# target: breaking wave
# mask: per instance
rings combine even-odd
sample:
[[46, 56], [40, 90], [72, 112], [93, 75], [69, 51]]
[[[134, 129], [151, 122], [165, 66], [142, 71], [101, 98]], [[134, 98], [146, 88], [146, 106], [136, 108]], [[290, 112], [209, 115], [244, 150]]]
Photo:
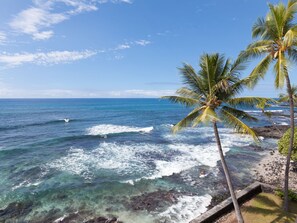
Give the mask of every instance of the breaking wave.
[[155, 128], [151, 127], [146, 127], [144, 128], [127, 126], [115, 125], [108, 124], [104, 124], [102, 125], [97, 125], [87, 129], [87, 134], [90, 135], [107, 135], [111, 134], [130, 133], [137, 132], [142, 133], [148, 133], [150, 132]]

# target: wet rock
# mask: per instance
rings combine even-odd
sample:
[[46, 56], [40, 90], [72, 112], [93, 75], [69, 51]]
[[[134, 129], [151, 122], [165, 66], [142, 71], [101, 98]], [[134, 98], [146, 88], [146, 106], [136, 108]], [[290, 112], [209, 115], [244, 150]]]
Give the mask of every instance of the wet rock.
[[58, 194], [54, 194], [52, 197], [53, 200], [63, 200], [67, 198], [68, 196], [66, 194], [60, 193], [56, 193]]
[[150, 193], [146, 193], [139, 196], [132, 197], [130, 201], [127, 205], [127, 206], [133, 210], [146, 210], [150, 212], [152, 211], [156, 211], [158, 209], [166, 207], [171, 205], [177, 203], [179, 194], [175, 191], [171, 190], [172, 191], [163, 191], [159, 190], [161, 191], [157, 191]]
[[77, 212], [76, 213], [72, 213], [65, 217], [61, 217], [60, 219], [57, 219], [53, 222], [58, 223], [70, 223], [83, 222], [84, 218]]
[[210, 209], [217, 205], [229, 197], [230, 197], [230, 193], [226, 191], [227, 192], [223, 192], [213, 195], [212, 198], [210, 205], [206, 208]]
[[255, 151], [264, 151], [264, 150], [261, 146], [257, 145], [250, 145], [246, 147], [244, 147], [242, 148], [247, 148], [249, 151], [251, 149]]
[[96, 217], [98, 218], [94, 218], [90, 220], [83, 222], [86, 223], [124, 223], [120, 221], [115, 217], [113, 217], [109, 219], [105, 217]]
[[28, 201], [24, 202], [15, 202], [11, 203], [4, 209], [0, 210], [0, 220], [6, 220], [14, 218], [19, 217], [25, 216], [31, 212], [33, 206], [33, 202], [31, 201]]
[[51, 223], [55, 221], [61, 214], [61, 210], [59, 209], [52, 209], [49, 211], [45, 211], [41, 212], [42, 217], [38, 220], [36, 221], [32, 221], [35, 223]]
[[281, 138], [284, 133], [289, 129], [289, 126], [287, 125], [273, 125], [273, 126], [255, 127], [253, 129], [256, 133], [257, 135], [269, 138], [273, 138], [277, 139]]

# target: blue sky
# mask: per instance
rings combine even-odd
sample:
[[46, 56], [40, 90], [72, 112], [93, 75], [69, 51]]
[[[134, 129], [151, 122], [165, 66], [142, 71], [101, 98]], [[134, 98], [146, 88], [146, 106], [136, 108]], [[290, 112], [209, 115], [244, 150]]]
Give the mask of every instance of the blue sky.
[[[180, 87], [180, 79], [177, 68], [181, 66], [183, 62], [189, 63], [197, 68], [199, 56], [204, 53], [220, 52], [233, 59], [252, 41], [251, 34], [251, 27], [259, 16], [265, 16], [268, 10], [267, 1], [256, 0], [103, 0], [2, 0], [0, 4], [0, 98], [37, 98], [117, 97], [157, 97], [174, 93], [176, 89]], [[253, 95], [275, 97], [279, 92], [274, 89], [273, 82], [274, 77], [272, 73], [268, 73], [265, 79], [254, 90], [246, 91], [242, 95]], [[292, 82], [296, 83], [297, 78], [292, 76]], [[250, 68], [242, 75], [248, 75]], [[274, 4], [279, 1], [269, 1]], [[291, 67], [293, 73], [295, 68]]]

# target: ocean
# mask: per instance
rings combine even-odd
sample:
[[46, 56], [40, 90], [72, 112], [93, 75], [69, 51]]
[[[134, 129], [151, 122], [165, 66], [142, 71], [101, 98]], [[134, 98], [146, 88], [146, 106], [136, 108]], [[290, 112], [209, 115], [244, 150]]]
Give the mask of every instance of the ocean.
[[[220, 164], [212, 126], [201, 126], [194, 128], [187, 128], [174, 135], [171, 131], [171, 127], [185, 116], [191, 110], [182, 106], [158, 99], [0, 99], [0, 220], [10, 222], [59, 222], [73, 214], [85, 219], [101, 216], [115, 216], [125, 223], [185, 223], [204, 212], [215, 194], [226, 192], [226, 185]], [[233, 130], [220, 125], [219, 131], [228, 165], [237, 188], [241, 188], [254, 180], [253, 175], [250, 170], [270, 149], [275, 147], [276, 141], [272, 139], [263, 139], [261, 151], [249, 136], [236, 134]], [[166, 191], [174, 195], [173, 203], [157, 200], [151, 209], [135, 207], [135, 200], [141, 200], [143, 196]], [[247, 109], [249, 113], [258, 117], [259, 121], [249, 125], [256, 126], [271, 125], [272, 121], [262, 115], [261, 111], [254, 109]], [[288, 114], [288, 108], [275, 106], [270, 108], [271, 112]], [[289, 117], [272, 118], [275, 124], [289, 124]], [[23, 207], [22, 211], [11, 213], [5, 213], [6, 207]]]

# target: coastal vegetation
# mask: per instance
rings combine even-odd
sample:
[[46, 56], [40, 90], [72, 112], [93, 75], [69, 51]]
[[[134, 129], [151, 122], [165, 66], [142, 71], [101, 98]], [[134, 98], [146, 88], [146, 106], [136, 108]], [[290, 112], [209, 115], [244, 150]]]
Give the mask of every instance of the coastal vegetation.
[[239, 59], [232, 63], [230, 59], [226, 59], [223, 55], [217, 54], [205, 54], [200, 57], [199, 71], [196, 71], [190, 64], [185, 64], [179, 69], [183, 80], [184, 87], [177, 90], [177, 96], [167, 96], [163, 97], [175, 103], [179, 103], [194, 109], [184, 118], [173, 127], [173, 132], [175, 133], [185, 127], [191, 125], [194, 127], [202, 123], [211, 123], [213, 127], [215, 137], [222, 165], [227, 182], [229, 190], [235, 209], [237, 219], [240, 223], [244, 222], [234, 191], [230, 174], [224, 156], [217, 125], [221, 122], [241, 133], [249, 134], [257, 141], [257, 137], [254, 131], [246, 124], [242, 121], [255, 121], [256, 119], [247, 113], [239, 109], [239, 106], [254, 106], [269, 101], [270, 99], [255, 97], [236, 97], [241, 91], [245, 85], [246, 79], [240, 80], [239, 77], [241, 71], [245, 68], [245, 64], [243, 60]]
[[[293, 192], [295, 191], [289, 190], [289, 200], [297, 202], [297, 193]], [[284, 195], [284, 194], [282, 190], [280, 189], [276, 189], [275, 192], [275, 194], [281, 197], [282, 199]]]
[[252, 58], [262, 58], [249, 75], [249, 83], [250, 87], [254, 87], [260, 79], [264, 77], [270, 66], [273, 66], [273, 70], [275, 74], [275, 88], [282, 88], [285, 83], [289, 101], [290, 111], [290, 138], [285, 171], [284, 194], [284, 210], [288, 212], [288, 194], [290, 161], [293, 148], [294, 136], [294, 101], [292, 93], [293, 93], [289, 74], [290, 63], [292, 62], [297, 63], [297, 43], [296, 39], [297, 35], [297, 26], [294, 22], [294, 17], [297, 10], [297, 0], [289, 0], [287, 6], [281, 3], [275, 5], [269, 4], [269, 12], [265, 18], [258, 18], [252, 29], [252, 34], [253, 38], [256, 38], [256, 41], [250, 44], [241, 54], [241, 58], [249, 59]]
[[[278, 148], [279, 152], [283, 155], [288, 155], [288, 149], [290, 145], [290, 129], [286, 131], [278, 142]], [[294, 139], [293, 148], [291, 156], [291, 158], [293, 161], [297, 161], [297, 129], [295, 126], [294, 135]]]

